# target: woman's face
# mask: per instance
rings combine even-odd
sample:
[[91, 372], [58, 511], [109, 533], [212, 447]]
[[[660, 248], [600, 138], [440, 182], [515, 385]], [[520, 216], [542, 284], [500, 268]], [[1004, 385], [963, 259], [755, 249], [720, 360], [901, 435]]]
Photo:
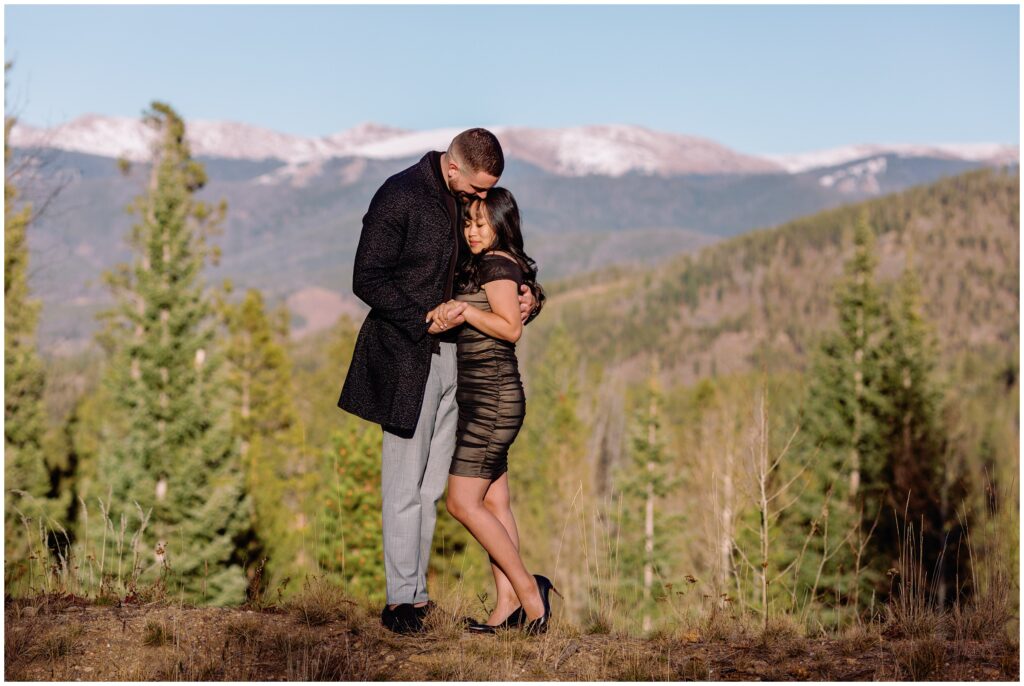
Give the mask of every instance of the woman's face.
[[464, 227], [464, 235], [472, 254], [477, 254], [488, 249], [494, 243], [495, 233], [488, 219], [485, 204], [480, 201], [469, 204], [466, 223]]

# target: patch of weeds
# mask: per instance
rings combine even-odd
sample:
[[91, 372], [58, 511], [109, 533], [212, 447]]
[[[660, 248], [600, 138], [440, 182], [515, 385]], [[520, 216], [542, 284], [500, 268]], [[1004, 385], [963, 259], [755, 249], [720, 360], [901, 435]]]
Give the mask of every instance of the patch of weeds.
[[14, 665], [24, 662], [29, 662], [35, 657], [37, 652], [34, 648], [32, 633], [28, 627], [13, 627], [7, 626], [4, 636], [5, 647], [4, 652], [7, 670], [11, 669]]
[[612, 629], [612, 624], [606, 617], [598, 614], [592, 613], [587, 618], [583, 625], [583, 633], [590, 635], [606, 635], [611, 633]]
[[257, 617], [239, 617], [228, 622], [225, 626], [224, 631], [228, 638], [236, 640], [241, 643], [246, 644], [251, 644], [257, 642], [263, 634], [263, 624]]
[[740, 619], [730, 613], [712, 612], [704, 619], [699, 628], [699, 633], [705, 641], [718, 642], [733, 641], [747, 633], [745, 627]]
[[861, 655], [878, 646], [881, 642], [881, 637], [877, 629], [869, 626], [855, 626], [839, 637], [835, 644], [841, 655], [848, 657]]
[[174, 637], [173, 630], [164, 622], [149, 620], [144, 627], [143, 636], [143, 644], [152, 647], [161, 646], [173, 642]]
[[619, 661], [618, 672], [615, 681], [661, 681], [671, 679], [667, 667], [663, 659], [637, 648], [620, 650], [617, 657]]
[[192, 660], [186, 665], [179, 664], [179, 668], [182, 680], [193, 681], [209, 681], [222, 680], [224, 676], [223, 663], [219, 660], [212, 657], [204, 656], [198, 660]]
[[938, 672], [943, 663], [946, 652], [944, 642], [934, 638], [926, 638], [921, 640], [903, 641], [894, 646], [894, 657], [903, 677], [911, 680], [918, 681], [927, 679]]
[[307, 577], [302, 592], [289, 602], [288, 608], [302, 620], [308, 626], [319, 626], [334, 620], [346, 618], [356, 606], [355, 602], [345, 597], [341, 589], [322, 576]]
[[53, 660], [70, 655], [80, 647], [80, 639], [83, 633], [83, 629], [82, 625], [76, 622], [57, 630], [49, 635], [45, 640], [43, 646], [43, 653], [51, 660]]
[[711, 670], [706, 660], [699, 656], [689, 656], [680, 663], [673, 675], [673, 680], [688, 681], [706, 681], [710, 680]]
[[462, 664], [459, 660], [443, 659], [430, 662], [425, 669], [425, 675], [427, 680], [435, 681], [460, 681], [464, 680]]
[[776, 647], [786, 651], [794, 642], [800, 642], [803, 638], [800, 629], [793, 619], [787, 616], [769, 618], [767, 627], [762, 627], [759, 632], [759, 644], [765, 647]]

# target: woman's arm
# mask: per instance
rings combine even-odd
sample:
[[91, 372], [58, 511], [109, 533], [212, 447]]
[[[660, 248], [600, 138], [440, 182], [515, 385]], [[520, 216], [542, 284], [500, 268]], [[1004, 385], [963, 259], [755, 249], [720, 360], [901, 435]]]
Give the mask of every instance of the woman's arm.
[[521, 336], [523, 326], [520, 314], [517, 282], [510, 279], [500, 279], [485, 283], [482, 287], [485, 292], [492, 312], [486, 312], [470, 304], [463, 313], [466, 323], [488, 335], [515, 343]]

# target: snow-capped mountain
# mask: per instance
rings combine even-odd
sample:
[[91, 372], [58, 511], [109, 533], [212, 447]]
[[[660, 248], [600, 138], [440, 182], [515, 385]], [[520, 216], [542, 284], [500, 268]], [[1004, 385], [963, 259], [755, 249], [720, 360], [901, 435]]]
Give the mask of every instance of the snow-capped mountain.
[[[371, 124], [362, 124], [341, 133], [321, 138], [310, 138], [282, 133], [242, 123], [204, 120], [192, 120], [187, 123], [187, 137], [194, 155], [248, 160], [277, 159], [291, 163], [306, 162], [350, 154], [362, 146], [404, 134], [402, 130]], [[144, 161], [150, 157], [150, 147], [155, 139], [155, 132], [139, 118], [111, 117], [90, 114], [48, 129], [34, 127], [18, 122], [11, 132], [11, 145], [19, 147], [46, 147], [109, 157], [123, 156], [132, 161]]]
[[693, 173], [719, 174], [781, 172], [780, 166], [767, 160], [738, 153], [712, 141], [698, 137], [654, 131], [643, 127], [626, 125], [604, 125], [556, 129], [504, 128], [499, 134], [509, 156], [530, 162], [550, 172], [565, 176], [582, 176], [589, 175], [620, 176], [632, 172], [663, 176]]
[[[655, 131], [635, 125], [596, 125], [547, 129], [506, 126], [488, 126], [502, 141], [506, 158], [527, 162], [553, 174], [566, 177], [602, 176], [617, 177], [632, 173], [647, 175], [797, 173], [894, 155], [1004, 164], [1018, 161], [1019, 146], [995, 144], [885, 145], [855, 145], [806, 153], [757, 156], [742, 154], [705, 138]], [[414, 131], [367, 123], [321, 138], [300, 137], [238, 122], [195, 120], [188, 122], [187, 135], [194, 155], [245, 160], [278, 159], [286, 165], [260, 177], [258, 183], [288, 183], [300, 185], [332, 157], [387, 160], [418, 156], [429, 150], [444, 149], [459, 129], [449, 128]], [[123, 156], [134, 161], [146, 161], [155, 133], [139, 119], [88, 114], [47, 130], [18, 122], [11, 133], [11, 144], [16, 147], [47, 147], [110, 157]], [[847, 176], [865, 178], [879, 171], [877, 162], [848, 172]], [[843, 184], [833, 176], [822, 176], [821, 185]]]
[[[587, 126], [556, 129], [540, 129], [500, 126], [487, 127], [502, 138], [506, 158], [525, 161], [560, 176], [600, 175], [617, 177], [629, 173], [668, 175], [691, 173], [751, 173], [783, 171], [775, 162], [738, 153], [709, 140], [626, 125]], [[261, 181], [292, 179], [292, 173], [306, 173], [327, 158], [346, 156], [373, 159], [392, 159], [418, 156], [429, 150], [444, 149], [460, 128], [448, 128], [412, 131], [368, 123], [328, 136], [313, 138], [285, 134], [241, 123], [200, 120], [188, 121], [187, 135], [194, 155], [253, 160], [276, 158], [287, 164]], [[107, 117], [91, 114], [49, 129], [36, 128], [19, 122], [11, 132], [12, 145], [20, 147], [48, 147], [84, 153], [142, 161], [148, 158], [154, 134], [139, 118]]]
[[850, 162], [890, 154], [894, 154], [900, 157], [923, 157], [943, 159], [954, 159], [995, 164], [1015, 163], [1019, 157], [1019, 146], [993, 143], [979, 143], [975, 144], [944, 144], [926, 145], [904, 144], [865, 144], [846, 146], [802, 153], [765, 155], [764, 157], [774, 162], [791, 173], [798, 173], [818, 168], [837, 166]]

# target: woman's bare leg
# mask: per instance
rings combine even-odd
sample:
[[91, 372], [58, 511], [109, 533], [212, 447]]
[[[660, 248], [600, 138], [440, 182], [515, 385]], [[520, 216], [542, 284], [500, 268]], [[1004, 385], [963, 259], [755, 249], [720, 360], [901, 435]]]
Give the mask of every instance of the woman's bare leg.
[[[519, 539], [517, 527], [510, 506], [510, 497], [507, 471], [491, 483], [484, 497], [484, 506], [500, 521], [517, 551], [519, 550]], [[496, 625], [502, 622], [519, 607], [520, 603], [511, 583], [492, 558], [490, 558], [492, 571], [495, 580], [496, 604], [486, 623]]]
[[540, 618], [545, 610], [535, 580], [526, 569], [508, 532], [500, 520], [484, 506], [484, 497], [491, 483], [488, 479], [450, 475], [446, 505], [450, 514], [464, 525], [488, 553], [493, 562], [507, 578], [524, 609], [529, 620]]

